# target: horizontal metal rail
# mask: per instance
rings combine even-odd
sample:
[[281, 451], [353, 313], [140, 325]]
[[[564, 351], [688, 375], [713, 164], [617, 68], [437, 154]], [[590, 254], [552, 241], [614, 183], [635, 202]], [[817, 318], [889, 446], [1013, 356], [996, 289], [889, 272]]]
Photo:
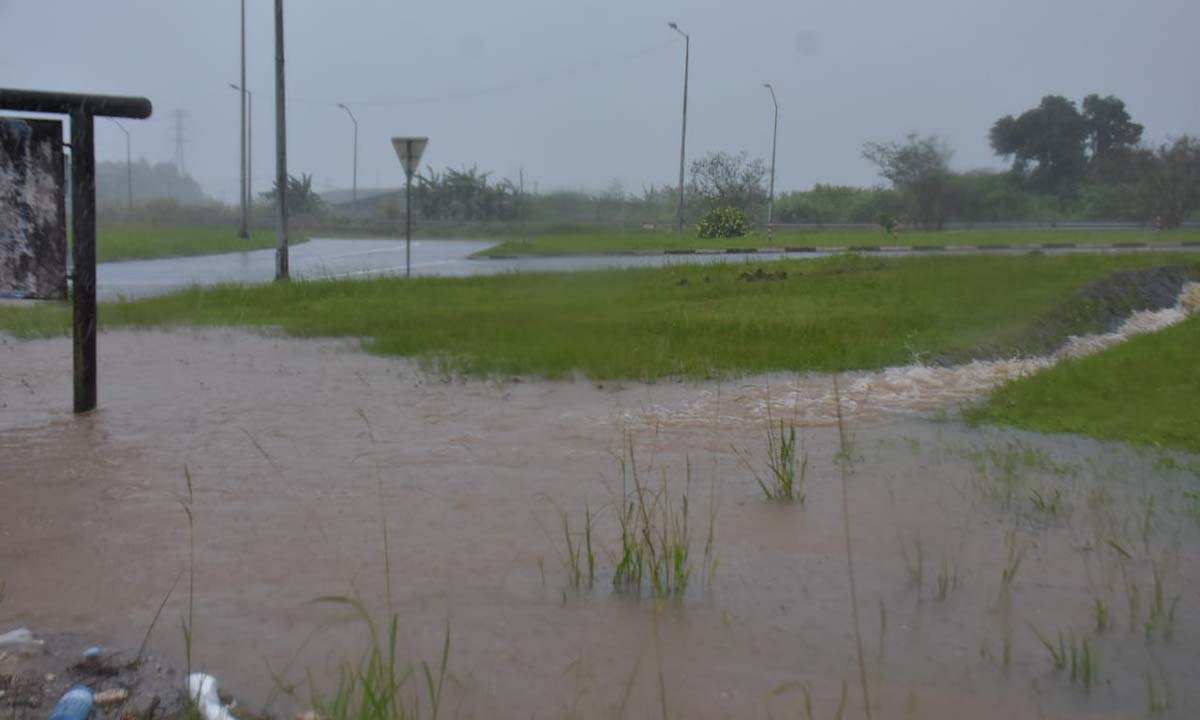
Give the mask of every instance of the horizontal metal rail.
[[150, 117], [152, 110], [152, 105], [149, 99], [142, 97], [68, 93], [6, 88], [0, 88], [0, 109], [45, 113], [66, 114], [75, 114], [82, 113], [94, 116], [117, 117], [144, 119]]

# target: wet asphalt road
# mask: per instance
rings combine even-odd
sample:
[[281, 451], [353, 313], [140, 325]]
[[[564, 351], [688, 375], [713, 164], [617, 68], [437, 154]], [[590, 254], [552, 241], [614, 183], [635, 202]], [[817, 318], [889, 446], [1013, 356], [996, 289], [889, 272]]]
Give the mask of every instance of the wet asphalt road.
[[[101, 300], [140, 297], [164, 293], [194, 284], [271, 282], [274, 271], [274, 249], [265, 249], [241, 253], [100, 263], [97, 270], [98, 295]], [[556, 271], [711, 262], [761, 262], [779, 257], [783, 254], [675, 256], [671, 255], [539, 257], [512, 259], [469, 259], [470, 255], [496, 244], [489, 241], [459, 240], [419, 240], [412, 243], [411, 274], [425, 276], [467, 276], [522, 271]], [[405, 271], [405, 243], [401, 240], [375, 239], [327, 239], [314, 239], [290, 248], [290, 274], [294, 279], [345, 278], [379, 275], [403, 275]]]
[[[820, 257], [832, 252], [825, 250], [809, 253], [784, 252], [667, 254], [469, 259], [472, 254], [496, 244], [490, 241], [466, 240], [417, 240], [412, 243], [411, 273], [422, 276], [466, 276], [510, 272], [561, 271], [724, 262], [756, 264], [785, 257], [792, 259]], [[274, 249], [245, 252], [203, 256], [113, 262], [98, 264], [98, 295], [100, 300], [141, 297], [165, 293], [195, 284], [271, 282], [274, 272]], [[290, 275], [296, 279], [344, 278], [405, 274], [405, 244], [402, 240], [320, 238], [290, 248]], [[1049, 254], [1088, 252], [1196, 251], [1196, 247], [1119, 248], [1096, 246], [1041, 248]], [[942, 251], [881, 248], [874, 254], [889, 255], [964, 253], [972, 252], [1023, 253], [1039, 249], [1015, 247], [1008, 249], [982, 250], [970, 248], [948, 248]]]

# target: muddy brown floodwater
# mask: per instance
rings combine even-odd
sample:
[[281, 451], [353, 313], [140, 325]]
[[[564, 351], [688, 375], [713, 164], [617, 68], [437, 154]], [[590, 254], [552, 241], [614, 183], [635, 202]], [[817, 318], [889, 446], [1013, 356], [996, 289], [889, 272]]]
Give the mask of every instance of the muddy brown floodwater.
[[[308, 707], [308, 691], [273, 692], [281, 679], [330, 678], [340, 659], [356, 657], [364, 642], [363, 624], [318, 596], [356, 594], [378, 615], [396, 611], [403, 656], [436, 662], [447, 625], [451, 638], [443, 717], [659, 717], [665, 704], [670, 717], [802, 717], [807, 687], [815, 717], [833, 717], [845, 684], [847, 718], [864, 716], [847, 569], [842, 503], [845, 482], [866, 681], [874, 717], [1191, 717], [1200, 716], [1200, 628], [1196, 458], [1062, 437], [969, 428], [947, 417], [972, 394], [913, 389], [889, 397], [886, 372], [843, 377], [851, 463], [840, 464], [827, 375], [775, 376], [723, 382], [604, 383], [461, 380], [418, 371], [409, 361], [370, 356], [349, 342], [298, 340], [221, 329], [167, 332], [109, 331], [100, 336], [101, 410], [79, 418], [70, 415], [70, 341], [0, 339], [0, 574], [8, 595], [0, 604], [0, 631], [25, 625], [37, 632], [69, 632], [112, 647], [136, 648], [163, 596], [189, 560], [185, 472], [191, 477], [195, 541], [193, 666], [211, 673], [248, 708], [285, 716]], [[632, 448], [643, 483], [683, 493], [689, 465], [694, 578], [683, 595], [658, 604], [611, 589], [622, 481], [620, 461]], [[803, 507], [765, 502], [745, 465], [766, 462], [766, 409], [797, 418], [808, 460]], [[585, 504], [595, 513], [595, 586], [575, 590], [563, 565], [562, 511], [581, 529]], [[151, 650], [182, 667], [186, 574], [151, 637]], [[700, 567], [710, 501], [715, 502], [715, 574]], [[1036, 633], [1064, 650], [1061, 670]]]

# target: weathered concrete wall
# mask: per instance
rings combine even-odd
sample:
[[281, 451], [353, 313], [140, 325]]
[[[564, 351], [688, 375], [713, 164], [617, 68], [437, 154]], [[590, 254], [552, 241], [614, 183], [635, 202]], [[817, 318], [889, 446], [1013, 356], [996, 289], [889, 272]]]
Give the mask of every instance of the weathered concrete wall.
[[67, 244], [64, 169], [62, 143], [62, 125], [60, 121], [17, 118], [0, 118], [0, 296], [49, 299], [64, 299], [66, 295]]

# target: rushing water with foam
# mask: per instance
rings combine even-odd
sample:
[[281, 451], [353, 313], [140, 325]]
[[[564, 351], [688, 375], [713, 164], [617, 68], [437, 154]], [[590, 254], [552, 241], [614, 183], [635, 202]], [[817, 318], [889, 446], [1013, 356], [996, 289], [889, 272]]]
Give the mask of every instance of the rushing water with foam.
[[775, 382], [755, 382], [691, 394], [685, 405], [674, 407], [664, 405], [644, 406], [625, 414], [629, 422], [660, 426], [733, 423], [772, 418], [790, 418], [801, 424], [827, 424], [836, 420], [837, 404], [835, 397], [840, 394], [843, 413], [857, 416], [887, 413], [920, 413], [941, 411], [978, 398], [998, 386], [1049, 367], [1063, 359], [1084, 357], [1118, 344], [1138, 334], [1157, 331], [1179, 323], [1200, 307], [1200, 283], [1186, 283], [1174, 308], [1135, 312], [1114, 332], [1070, 337], [1060, 350], [1048, 356], [975, 361], [946, 368], [918, 363], [872, 371], [842, 373], [839, 393], [835, 393], [832, 376], [825, 374], [805, 374]]

